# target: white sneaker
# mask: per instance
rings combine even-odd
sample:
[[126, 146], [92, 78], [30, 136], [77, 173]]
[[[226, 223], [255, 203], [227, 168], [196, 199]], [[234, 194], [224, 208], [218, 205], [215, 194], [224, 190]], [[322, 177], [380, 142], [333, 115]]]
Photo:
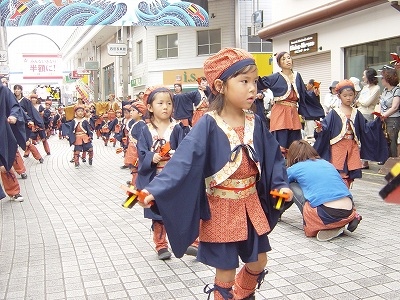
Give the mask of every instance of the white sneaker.
[[21, 196], [23, 195], [17, 194], [13, 196], [10, 196], [10, 200], [17, 202], [23, 202], [24, 200], [25, 199]]

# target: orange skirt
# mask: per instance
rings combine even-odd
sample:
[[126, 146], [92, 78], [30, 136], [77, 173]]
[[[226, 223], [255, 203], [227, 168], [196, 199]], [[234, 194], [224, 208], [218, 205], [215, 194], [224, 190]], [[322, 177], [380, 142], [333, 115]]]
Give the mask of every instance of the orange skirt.
[[136, 163], [138, 156], [138, 154], [136, 146], [131, 142], [129, 142], [126, 153], [125, 154], [124, 160], [124, 164], [128, 166], [130, 165], [134, 166]]
[[343, 139], [338, 142], [332, 145], [331, 148], [332, 154], [331, 158], [331, 162], [335, 167], [339, 171], [343, 170], [346, 163], [349, 171], [360, 169], [362, 168], [362, 165], [360, 157], [360, 151], [358, 146], [355, 140]]
[[286, 129], [291, 130], [298, 130], [302, 129], [302, 127], [299, 116], [296, 106], [292, 106], [280, 104], [278, 100], [273, 106], [271, 110], [270, 127], [270, 132], [274, 131]]

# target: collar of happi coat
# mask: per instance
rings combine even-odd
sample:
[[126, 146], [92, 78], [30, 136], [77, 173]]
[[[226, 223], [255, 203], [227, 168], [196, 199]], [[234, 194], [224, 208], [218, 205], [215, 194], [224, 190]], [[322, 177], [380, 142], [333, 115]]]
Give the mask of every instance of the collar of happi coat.
[[239, 137], [233, 128], [226, 123], [217, 113], [216, 111], [206, 113], [214, 118], [217, 124], [226, 135], [230, 143], [231, 153], [230, 158], [222, 169], [221, 169], [214, 174], [205, 179], [206, 187], [208, 188], [212, 188], [229, 178], [239, 167], [242, 161], [243, 147], [247, 148], [250, 157], [256, 164], [259, 172], [261, 172], [259, 163], [254, 147], [253, 139], [255, 123], [255, 118], [253, 113], [249, 111], [245, 111], [245, 119], [243, 143], [241, 142]]
[[298, 98], [300, 98], [296, 83], [297, 75], [297, 71], [293, 71], [293, 76], [294, 80], [293, 84], [290, 80], [289, 77], [282, 72], [279, 72], [281, 75], [285, 80], [287, 84], [287, 91], [282, 96], [278, 96], [274, 97], [274, 100], [277, 101], [281, 101], [287, 99], [291, 91], [292, 86]]
[[[341, 110], [340, 108], [336, 107], [333, 110], [338, 114], [341, 120], [343, 125], [342, 126], [341, 132], [330, 140], [330, 144], [332, 145], [340, 141], [344, 137], [347, 130], [347, 126], [346, 126], [348, 118], [347, 117]], [[359, 146], [361, 144], [360, 143], [355, 130], [354, 123], [357, 113], [357, 109], [352, 107], [352, 111], [349, 119], [350, 121], [350, 125], [354, 134], [354, 139]]]
[[78, 125], [81, 124], [81, 126], [80, 126], [83, 132], [86, 133], [87, 133], [87, 132], [83, 126], [83, 121], [85, 120], [84, 118], [80, 119], [74, 118], [75, 124], [74, 128], [74, 132], [75, 132]]
[[197, 109], [200, 108], [203, 103], [208, 103], [208, 99], [207, 96], [206, 96], [204, 91], [199, 89], [198, 91], [200, 95], [200, 99], [201, 98], [198, 105], [193, 108]]
[[[169, 142], [170, 141], [170, 137], [174, 128], [177, 123], [173, 118], [172, 120], [162, 136], [159, 135], [157, 130], [152, 123], [147, 123], [148, 128], [152, 137], [153, 145], [158, 140], [165, 140], [165, 142]], [[154, 152], [157, 149], [152, 149], [150, 150]]]

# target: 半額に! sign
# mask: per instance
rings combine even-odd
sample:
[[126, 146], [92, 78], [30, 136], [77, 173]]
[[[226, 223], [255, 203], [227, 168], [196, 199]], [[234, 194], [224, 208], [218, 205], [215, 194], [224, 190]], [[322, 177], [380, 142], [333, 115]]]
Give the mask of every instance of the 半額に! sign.
[[23, 79], [62, 79], [62, 59], [61, 55], [57, 54], [22, 54], [23, 62]]

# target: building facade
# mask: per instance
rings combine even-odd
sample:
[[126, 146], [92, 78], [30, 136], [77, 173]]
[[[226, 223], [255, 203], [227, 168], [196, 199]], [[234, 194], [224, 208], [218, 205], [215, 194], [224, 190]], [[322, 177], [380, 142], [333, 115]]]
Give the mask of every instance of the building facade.
[[[380, 68], [391, 60], [389, 53], [394, 52], [400, 53], [400, 32], [399, 27], [400, 15], [398, 1], [374, 0], [310, 0], [306, 1], [286, 0], [272, 1], [272, 23], [258, 32], [259, 38], [273, 40], [273, 52], [290, 51], [293, 57], [294, 69], [300, 72], [306, 83], [310, 78], [321, 82], [321, 93], [328, 92], [328, 88], [333, 80], [339, 80], [353, 76], [361, 79], [363, 71], [369, 67]], [[275, 61], [274, 70], [279, 70]]]
[[[261, 73], [267, 74], [272, 72], [272, 42], [261, 40], [257, 35], [257, 31], [262, 28], [262, 22], [267, 23], [271, 22], [270, 0], [266, 1], [256, 0], [208, 0], [208, 7], [210, 20], [209, 27], [117, 27], [112, 30], [110, 26], [102, 28], [77, 28], [76, 32], [61, 50], [69, 68], [73, 70], [83, 67], [87, 61], [98, 62], [98, 71], [91, 71], [86, 88], [84, 83], [78, 83], [90, 96], [95, 101], [107, 99], [107, 94], [114, 93], [121, 98], [135, 95], [144, 90], [148, 86], [163, 84], [172, 88], [175, 82], [181, 82], [185, 91], [197, 88], [196, 78], [204, 75], [202, 68], [205, 58], [225, 47], [241, 47], [255, 54]], [[111, 44], [118, 44], [127, 45], [127, 54], [123, 56], [111, 56], [107, 48]], [[262, 11], [262, 16], [258, 16], [257, 24], [254, 23], [254, 13]]]

